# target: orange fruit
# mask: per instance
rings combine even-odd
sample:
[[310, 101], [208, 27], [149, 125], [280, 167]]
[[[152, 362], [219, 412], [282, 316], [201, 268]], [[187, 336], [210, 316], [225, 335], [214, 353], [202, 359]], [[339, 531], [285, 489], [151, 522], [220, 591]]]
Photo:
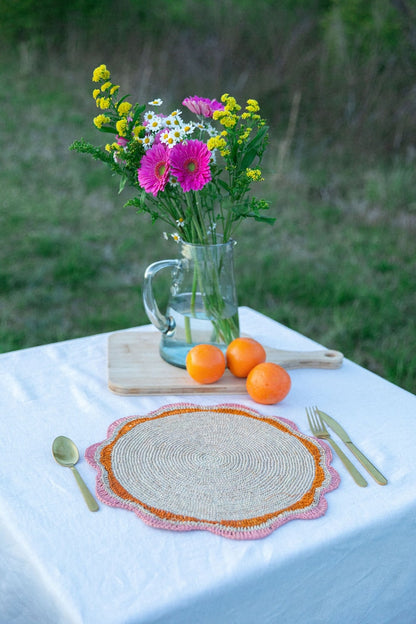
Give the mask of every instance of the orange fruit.
[[265, 404], [274, 404], [284, 399], [290, 391], [291, 385], [291, 378], [285, 369], [275, 363], [269, 362], [264, 362], [254, 367], [250, 372], [246, 381], [246, 389], [251, 398], [258, 403]]
[[266, 360], [266, 353], [264, 347], [257, 341], [248, 337], [240, 337], [233, 340], [228, 346], [226, 352], [226, 358], [227, 366], [231, 373], [237, 377], [246, 378], [252, 368]]
[[221, 378], [224, 373], [226, 366], [226, 362], [225, 357], [220, 348], [210, 344], [199, 344], [190, 349], [186, 358], [186, 368], [190, 376], [199, 383], [204, 384], [209, 384], [214, 382]]

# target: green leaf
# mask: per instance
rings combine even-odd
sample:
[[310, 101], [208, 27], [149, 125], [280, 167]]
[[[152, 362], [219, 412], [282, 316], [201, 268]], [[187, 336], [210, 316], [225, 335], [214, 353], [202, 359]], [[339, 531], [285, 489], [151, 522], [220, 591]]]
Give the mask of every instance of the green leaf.
[[120, 104], [124, 102], [129, 96], [130, 98], [130, 94], [125, 94], [127, 95], [124, 95], [121, 99], [117, 101], [116, 106], [116, 108], [118, 108]]
[[145, 104], [140, 106], [139, 105], [135, 111], [133, 118], [133, 125], [134, 125], [139, 117], [144, 111], [146, 108]]
[[230, 191], [230, 187], [229, 186], [225, 181], [218, 178], [216, 181], [218, 185], [222, 187], [226, 192], [228, 192]]
[[275, 223], [276, 219], [277, 218], [270, 217], [266, 217], [261, 215], [255, 214], [248, 214], [247, 216], [254, 218], [254, 220], [258, 222], [262, 222], [267, 223], [272, 225]]
[[254, 160], [257, 155], [257, 151], [256, 149], [252, 149], [252, 150], [246, 152], [242, 160], [241, 164], [241, 168], [244, 170], [248, 168], [252, 164]]
[[259, 148], [261, 148], [264, 141], [267, 140], [268, 126], [264, 126], [259, 129], [259, 130], [255, 136], [251, 139], [247, 145], [247, 149], [249, 150], [254, 149], [259, 152]]
[[263, 151], [264, 146], [262, 145], [267, 137], [268, 130], [268, 126], [263, 126], [257, 133], [253, 139], [247, 143], [245, 150], [245, 154], [241, 162], [241, 168], [245, 169], [251, 165], [257, 155]]
[[100, 129], [99, 127], [99, 131], [106, 133], [108, 133], [117, 134], [117, 130], [113, 128], [104, 126], [103, 125]]
[[122, 176], [120, 180], [119, 189], [119, 195], [122, 192], [125, 187], [127, 181], [127, 177], [123, 176]]

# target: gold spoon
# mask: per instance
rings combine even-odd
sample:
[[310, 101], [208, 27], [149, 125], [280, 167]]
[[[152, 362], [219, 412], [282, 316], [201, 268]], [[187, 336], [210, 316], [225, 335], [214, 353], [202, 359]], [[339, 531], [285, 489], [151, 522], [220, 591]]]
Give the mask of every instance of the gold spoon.
[[55, 459], [62, 466], [71, 468], [81, 491], [90, 511], [97, 511], [99, 508], [97, 503], [79, 473], [75, 466], [79, 459], [79, 452], [77, 447], [72, 440], [65, 436], [58, 436], [54, 441], [52, 447], [52, 452]]

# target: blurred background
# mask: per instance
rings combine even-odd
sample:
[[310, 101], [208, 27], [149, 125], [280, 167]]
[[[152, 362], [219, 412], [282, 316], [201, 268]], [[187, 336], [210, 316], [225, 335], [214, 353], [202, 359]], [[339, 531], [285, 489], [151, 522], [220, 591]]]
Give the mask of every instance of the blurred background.
[[106, 64], [113, 80], [135, 102], [163, 98], [167, 110], [177, 108], [187, 95], [218, 98], [227, 91], [243, 102], [248, 98], [257, 98], [270, 127], [270, 143], [263, 168], [263, 197], [270, 200], [275, 226], [248, 222], [239, 229], [235, 260], [239, 301], [310, 337], [410, 391], [416, 391], [416, 5], [411, 0], [133, 0], [0, 0], [1, 143], [0, 158], [0, 352], [148, 323], [141, 300], [143, 271], [150, 262], [176, 255], [175, 244], [163, 240], [163, 226], [125, 206], [130, 190], [118, 194], [118, 182], [102, 164], [68, 150], [72, 141], [82, 137], [98, 145], [106, 141], [91, 123], [97, 112], [92, 95], [92, 71], [97, 65]]

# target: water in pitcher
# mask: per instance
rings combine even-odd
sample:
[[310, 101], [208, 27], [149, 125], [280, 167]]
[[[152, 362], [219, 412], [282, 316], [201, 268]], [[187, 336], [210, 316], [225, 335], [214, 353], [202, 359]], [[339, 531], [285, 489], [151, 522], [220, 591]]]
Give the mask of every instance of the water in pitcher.
[[183, 293], [170, 299], [166, 315], [173, 318], [175, 325], [174, 331], [168, 335], [163, 335], [160, 344], [160, 356], [170, 363], [182, 368], [186, 367], [186, 356], [189, 350], [197, 344], [206, 343], [215, 344], [225, 352], [228, 343], [239, 335], [238, 306], [224, 301], [221, 310], [221, 319], [217, 320], [214, 314], [207, 312], [200, 294], [196, 295], [195, 301], [191, 310], [191, 293]]

